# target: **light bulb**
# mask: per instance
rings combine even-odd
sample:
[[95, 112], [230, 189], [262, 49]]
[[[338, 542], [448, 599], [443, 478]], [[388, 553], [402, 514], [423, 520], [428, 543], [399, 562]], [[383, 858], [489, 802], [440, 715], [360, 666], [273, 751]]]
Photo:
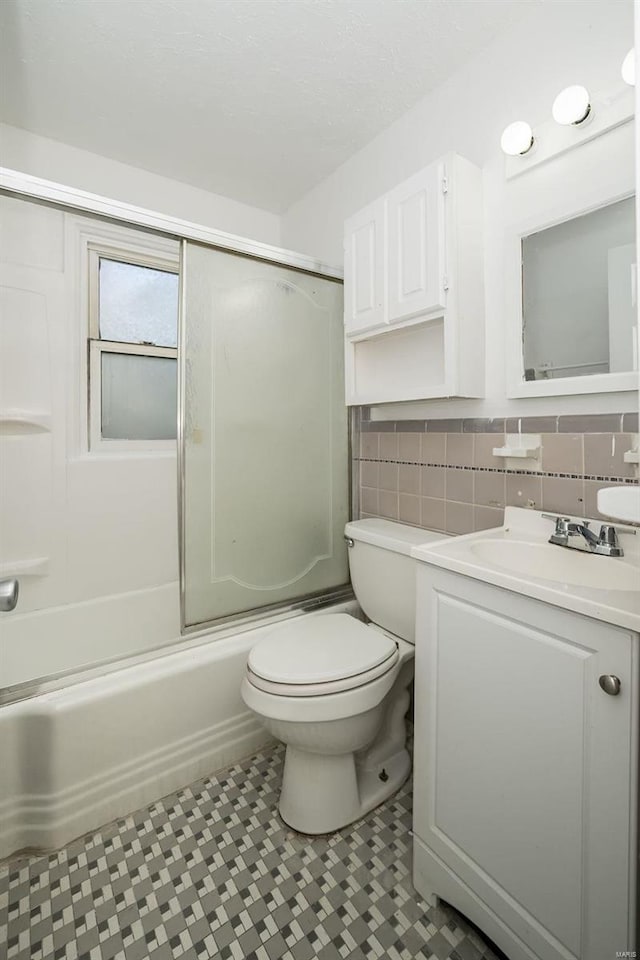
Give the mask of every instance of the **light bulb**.
[[621, 71], [622, 77], [625, 83], [632, 86], [635, 86], [635, 63], [634, 48], [632, 48], [625, 57], [622, 64]]
[[504, 153], [510, 156], [524, 155], [532, 148], [534, 141], [532, 130], [529, 124], [523, 121], [517, 121], [507, 126], [503, 132], [501, 138], [501, 147]]
[[589, 94], [585, 87], [578, 85], [574, 85], [566, 88], [557, 96], [553, 104], [552, 113], [554, 120], [562, 125], [577, 125], [583, 122], [589, 115], [591, 110]]

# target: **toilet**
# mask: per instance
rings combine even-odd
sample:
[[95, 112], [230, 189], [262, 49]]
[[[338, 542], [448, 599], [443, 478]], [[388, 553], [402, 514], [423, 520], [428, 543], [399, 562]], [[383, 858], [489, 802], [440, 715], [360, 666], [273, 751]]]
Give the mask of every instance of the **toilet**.
[[316, 614], [278, 625], [251, 649], [241, 688], [242, 698], [274, 736], [287, 745], [279, 807], [283, 822], [301, 833], [316, 835], [332, 832], [360, 818], [397, 791], [410, 774], [411, 762], [406, 746], [406, 717], [414, 668], [415, 616], [415, 563], [409, 554], [415, 545], [440, 539], [444, 536], [386, 520], [374, 518], [347, 523], [345, 530], [353, 589], [368, 623], [346, 613]]

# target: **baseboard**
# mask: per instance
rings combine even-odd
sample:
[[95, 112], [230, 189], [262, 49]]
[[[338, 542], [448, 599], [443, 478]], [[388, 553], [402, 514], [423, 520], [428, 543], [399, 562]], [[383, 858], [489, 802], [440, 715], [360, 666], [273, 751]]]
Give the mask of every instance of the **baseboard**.
[[105, 770], [95, 777], [78, 782], [63, 790], [47, 790], [45, 783], [41, 792], [10, 797], [0, 804], [0, 857], [6, 857], [21, 849], [49, 850], [59, 848], [75, 838], [122, 817], [193, 781], [226, 767], [271, 743], [272, 739], [252, 713], [247, 711], [191, 735], [167, 744], [125, 763]]

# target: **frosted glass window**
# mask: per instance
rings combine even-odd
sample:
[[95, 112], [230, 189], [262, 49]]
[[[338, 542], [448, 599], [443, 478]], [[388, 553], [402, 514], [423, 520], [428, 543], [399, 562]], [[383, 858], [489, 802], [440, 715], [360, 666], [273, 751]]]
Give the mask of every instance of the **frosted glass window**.
[[344, 400], [343, 299], [341, 283], [187, 242], [185, 258], [185, 397], [183, 519], [185, 623], [189, 626], [333, 591], [348, 583], [348, 559], [343, 533], [349, 514], [347, 409]]
[[[128, 252], [123, 248], [122, 259], [115, 259], [109, 252], [90, 247], [89, 265], [90, 351], [89, 412], [91, 449], [99, 450], [103, 441], [108, 441], [109, 450], [160, 449], [177, 437], [177, 334], [179, 307], [179, 274], [173, 269], [174, 257], [169, 254], [161, 258], [134, 247]], [[133, 262], [139, 257], [144, 259], [146, 266]]]
[[157, 346], [177, 347], [177, 328], [179, 279], [176, 273], [113, 260], [101, 257], [99, 264], [99, 326], [101, 339], [123, 342], [152, 344]]
[[103, 439], [146, 440], [168, 440], [176, 438], [177, 407], [176, 390], [177, 361], [171, 358], [155, 357], [103, 351], [101, 355], [101, 387], [102, 435]]

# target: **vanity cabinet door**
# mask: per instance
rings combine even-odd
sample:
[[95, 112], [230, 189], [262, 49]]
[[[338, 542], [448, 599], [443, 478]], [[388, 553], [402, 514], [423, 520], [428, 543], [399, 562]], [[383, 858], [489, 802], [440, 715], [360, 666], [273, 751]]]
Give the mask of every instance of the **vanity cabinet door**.
[[389, 319], [391, 323], [434, 311], [446, 306], [444, 231], [445, 172], [443, 164], [434, 164], [407, 180], [389, 194], [388, 201], [389, 268]]
[[345, 255], [344, 300], [345, 333], [354, 334], [384, 326], [387, 322], [386, 299], [386, 225], [387, 203], [385, 197], [371, 204], [345, 222]]
[[[514, 960], [518, 958], [598, 960], [632, 948], [635, 906], [632, 812], [635, 808], [637, 701], [637, 635], [459, 575], [421, 564], [418, 576], [414, 817], [416, 888], [426, 896], [438, 895], [460, 907]], [[619, 695], [608, 695], [599, 685], [599, 676], [612, 674], [622, 681]]]

